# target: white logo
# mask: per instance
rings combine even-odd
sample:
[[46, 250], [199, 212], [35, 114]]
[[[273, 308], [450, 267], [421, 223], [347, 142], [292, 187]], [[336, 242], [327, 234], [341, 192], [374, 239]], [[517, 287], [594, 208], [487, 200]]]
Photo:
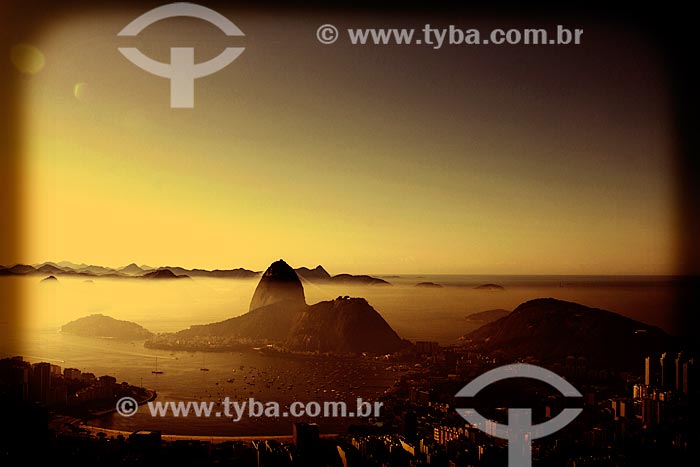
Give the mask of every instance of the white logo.
[[134, 398], [130, 397], [122, 397], [117, 401], [116, 406], [116, 412], [120, 415], [124, 417], [130, 417], [136, 414], [138, 410], [138, 402]]
[[[528, 467], [532, 466], [531, 440], [547, 436], [563, 428], [576, 418], [583, 410], [579, 408], [566, 408], [554, 418], [544, 423], [532, 426], [531, 409], [519, 408], [508, 408], [508, 425], [502, 425], [486, 419], [474, 409], [456, 409], [459, 415], [482, 431], [497, 437], [508, 440], [508, 467]], [[536, 379], [550, 384], [566, 397], [581, 397], [580, 393], [568, 382], [556, 374], [544, 368], [527, 364], [512, 364], [499, 367], [491, 370], [474, 379], [457, 393], [455, 397], [474, 397], [480, 390], [493, 383], [505, 379], [517, 377]]]
[[[194, 80], [214, 73], [224, 68], [232, 62], [244, 51], [244, 47], [228, 47], [219, 55], [208, 61], [194, 64], [194, 48], [188, 47], [171, 47], [170, 63], [163, 63], [152, 59], [133, 47], [121, 47], [117, 49], [130, 61], [141, 68], [155, 75], [170, 79], [171, 87], [171, 108], [194, 108]], [[182, 2], [160, 6], [147, 12], [135, 19], [120, 31], [118, 36], [137, 36], [140, 32], [153, 23], [163, 19], [174, 17], [194, 17], [210, 22], [216, 26], [228, 36], [244, 36], [243, 32], [227, 18], [212, 9], [200, 5]]]

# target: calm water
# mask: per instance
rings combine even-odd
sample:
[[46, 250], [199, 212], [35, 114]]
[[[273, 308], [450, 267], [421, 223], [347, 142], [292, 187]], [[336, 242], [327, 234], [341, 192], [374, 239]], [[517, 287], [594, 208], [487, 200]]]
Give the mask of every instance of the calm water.
[[[65, 367], [74, 367], [100, 375], [109, 374], [122, 381], [155, 389], [161, 401], [216, 401], [226, 396], [239, 401], [252, 396], [261, 401], [277, 401], [284, 405], [296, 400], [307, 401], [371, 399], [380, 395], [399, 375], [380, 362], [368, 360], [354, 363], [273, 357], [254, 352], [214, 353], [158, 351], [144, 348], [142, 342], [123, 342], [62, 335], [58, 329], [67, 322], [96, 312], [136, 322], [155, 332], [167, 332], [224, 319], [245, 313], [258, 280], [197, 279], [188, 281], [95, 280], [88, 282], [78, 279], [60, 278], [57, 284], [40, 284], [37, 277], [2, 277], [2, 281], [14, 281], [25, 290], [27, 301], [22, 332], [12, 341], [0, 343], [1, 356], [20, 354], [30, 361], [49, 361]], [[444, 344], [452, 343], [477, 326], [464, 318], [472, 313], [498, 308], [511, 310], [524, 301], [540, 297], [552, 297], [610, 310], [674, 332], [674, 320], [670, 312], [675, 291], [668, 281], [657, 278], [635, 278], [540, 276], [386, 276], [394, 287], [370, 287], [304, 284], [307, 303], [313, 303], [345, 295], [365, 297], [402, 337], [412, 340], [437, 340]], [[99, 426], [124, 430], [160, 429], [169, 434], [237, 435], [290, 434], [292, 421], [288, 419], [245, 419], [236, 423], [224, 418], [153, 418], [143, 406], [131, 419], [111, 414], [95, 422]], [[334, 419], [318, 420], [324, 432], [341, 430], [348, 421]], [[474, 285], [495, 283], [505, 287], [504, 291], [474, 290]], [[415, 288], [415, 284], [424, 280], [446, 285], [438, 289]], [[161, 375], [154, 375], [156, 356]]]

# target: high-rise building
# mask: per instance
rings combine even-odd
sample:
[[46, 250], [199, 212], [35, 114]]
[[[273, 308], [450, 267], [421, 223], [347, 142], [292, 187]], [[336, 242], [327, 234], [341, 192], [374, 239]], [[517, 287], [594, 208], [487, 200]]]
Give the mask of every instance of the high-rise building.
[[695, 379], [694, 370], [695, 372], [694, 364], [694, 360], [692, 358], [683, 363], [683, 386], [682, 390], [683, 394], [688, 395], [693, 388], [693, 386], [695, 383]]
[[656, 370], [655, 359], [648, 355], [645, 359], [645, 375], [644, 384], [647, 386], [651, 386], [656, 385], [656, 375], [657, 371]]
[[408, 439], [412, 441], [417, 439], [418, 433], [418, 417], [415, 411], [411, 410], [407, 410], [403, 415], [402, 420], [402, 434]]
[[22, 360], [22, 357], [16, 357], [9, 359], [0, 359], [0, 384], [14, 400], [18, 400], [25, 401], [29, 400], [29, 385], [32, 378], [32, 369], [30, 365]]
[[646, 399], [648, 395], [649, 390], [649, 386], [641, 384], [635, 384], [633, 387], [633, 399], [637, 400]]
[[655, 423], [656, 417], [656, 401], [652, 399], [643, 399], [641, 406], [641, 418], [644, 425], [651, 425]]
[[660, 361], [660, 386], [665, 389], [673, 388], [675, 384], [675, 364], [672, 359], [672, 358], [668, 353], [664, 352], [661, 356]]
[[685, 361], [684, 357], [683, 352], [679, 352], [675, 360], [675, 389], [680, 392], [683, 390], [683, 365]]
[[42, 403], [47, 403], [50, 389], [51, 371], [51, 364], [46, 362], [37, 363], [32, 366], [32, 377], [30, 385], [30, 388], [32, 399]]
[[67, 368], [63, 370], [64, 377], [65, 379], [72, 380], [76, 380], [80, 379], [81, 375], [81, 371], [79, 369], [73, 368]]
[[612, 400], [612, 408], [615, 421], [616, 420], [623, 419], [627, 417], [631, 417], [633, 413], [633, 401], [627, 399], [621, 398], [617, 398]]
[[295, 423], [293, 427], [293, 442], [300, 456], [303, 458], [313, 457], [318, 448], [320, 435], [319, 426], [315, 423]]

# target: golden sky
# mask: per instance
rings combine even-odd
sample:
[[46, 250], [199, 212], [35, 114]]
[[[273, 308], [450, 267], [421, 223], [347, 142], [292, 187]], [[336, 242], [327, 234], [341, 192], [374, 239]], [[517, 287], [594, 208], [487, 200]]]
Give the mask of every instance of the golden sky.
[[[333, 22], [340, 27], [421, 26], [424, 20], [223, 11], [247, 36], [227, 39], [215, 28], [197, 20], [175, 19], [155, 23], [136, 38], [116, 37], [118, 31], [144, 10], [126, 8], [118, 13], [89, 13], [59, 22], [29, 43], [41, 53], [41, 66], [30, 60], [21, 80], [24, 103], [27, 250], [24, 262], [71, 261], [114, 266], [136, 263], [212, 268], [244, 267], [260, 270], [280, 257], [295, 266], [323, 264], [332, 273], [671, 274], [674, 270], [672, 149], [669, 100], [663, 68], [653, 50], [629, 32], [590, 27], [580, 47], [454, 47], [437, 51], [415, 46], [355, 47], [346, 44], [320, 45], [314, 37], [318, 25]], [[135, 46], [157, 60], [168, 61], [170, 46], [196, 46], [196, 62], [216, 56], [225, 45], [246, 46], [244, 54], [221, 72], [195, 81], [195, 109], [169, 108], [169, 82], [134, 66], [117, 51], [118, 46]]]

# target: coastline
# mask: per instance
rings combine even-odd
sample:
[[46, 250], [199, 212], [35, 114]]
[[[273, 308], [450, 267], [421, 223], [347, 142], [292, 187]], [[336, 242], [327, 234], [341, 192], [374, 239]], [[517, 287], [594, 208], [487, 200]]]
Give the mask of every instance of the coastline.
[[[140, 388], [146, 391], [147, 397], [137, 400], [138, 405], [140, 406], [156, 399], [157, 397], [157, 393], [156, 391], [144, 388]], [[95, 412], [91, 412], [90, 416], [84, 419], [87, 420], [101, 417], [116, 412], [116, 406], [111, 407], [111, 408], [100, 411]]]
[[[212, 443], [237, 442], [244, 442], [249, 443], [259, 440], [274, 440], [280, 442], [293, 442], [293, 435], [263, 435], [257, 436], [253, 435], [241, 436], [218, 436], [214, 435], [210, 436], [200, 435], [174, 435], [161, 433], [161, 441], [204, 441]], [[147, 432], [156, 430], [137, 430], [133, 432], [97, 427], [88, 424], [80, 423], [79, 428], [86, 431], [92, 436], [97, 436], [98, 433], [103, 433], [109, 437], [116, 437], [120, 435], [127, 438], [134, 433], [141, 431]], [[321, 434], [320, 438], [335, 438], [339, 434]]]

